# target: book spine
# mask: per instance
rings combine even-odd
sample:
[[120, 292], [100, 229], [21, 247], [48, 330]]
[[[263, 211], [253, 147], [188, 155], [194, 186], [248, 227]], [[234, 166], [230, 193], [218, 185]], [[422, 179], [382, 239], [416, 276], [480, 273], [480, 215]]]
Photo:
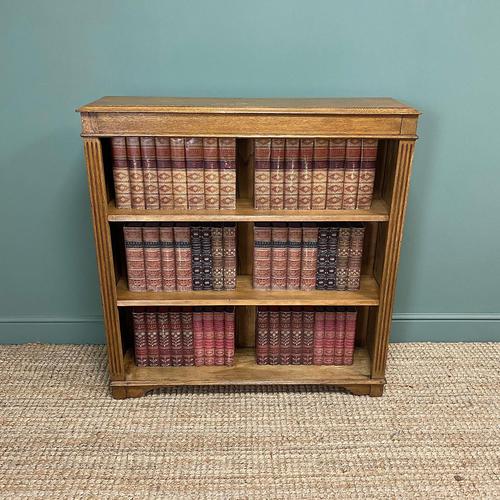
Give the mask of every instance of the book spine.
[[318, 242], [318, 227], [311, 223], [303, 223], [303, 237], [301, 261], [302, 268], [301, 271], [301, 290], [315, 290], [316, 285]]
[[268, 138], [254, 139], [254, 207], [257, 209], [270, 209], [271, 187], [270, 158], [271, 158], [271, 139]]
[[130, 182], [127, 158], [126, 143], [125, 137], [111, 137], [112, 159], [112, 166], [115, 194], [115, 203], [117, 208], [131, 208], [131, 193]]
[[155, 137], [157, 173], [158, 179], [159, 200], [160, 208], [163, 209], [174, 209], [174, 200], [173, 187], [172, 168], [170, 150], [170, 138], [166, 137]]
[[225, 356], [224, 340], [225, 334], [225, 322], [224, 324], [225, 316], [224, 309], [221, 307], [215, 307], [214, 311], [214, 364], [217, 366], [224, 366]]
[[324, 364], [324, 352], [325, 330], [325, 313], [323, 308], [316, 308], [314, 315], [314, 327], [313, 350], [313, 365], [320, 365]]
[[234, 307], [226, 307], [224, 311], [224, 363], [226, 366], [230, 366], [234, 364], [235, 346], [235, 312]]
[[285, 168], [284, 191], [284, 209], [295, 210], [298, 208], [299, 180], [299, 139], [291, 139], [289, 138], [285, 140]]
[[272, 210], [283, 209], [284, 205], [284, 180], [285, 158], [285, 139], [276, 138], [271, 140], [270, 180], [271, 186], [271, 194], [270, 207]]
[[162, 271], [162, 289], [165, 291], [176, 291], [176, 270], [175, 259], [174, 240], [173, 225], [162, 223], [159, 230], [160, 234], [161, 267]]
[[219, 224], [212, 224], [211, 232], [212, 252], [213, 290], [224, 290], [224, 256], [223, 233], [223, 227]]
[[355, 343], [356, 331], [357, 311], [354, 307], [350, 307], [346, 309], [345, 326], [345, 338], [344, 342], [343, 365], [353, 365], [353, 360]]
[[194, 343], [193, 326], [192, 307], [183, 307], [181, 313], [182, 337], [182, 350], [183, 366], [194, 366]]
[[144, 249], [145, 272], [146, 278], [146, 291], [162, 291], [163, 286], [162, 281], [161, 251], [160, 242], [160, 229], [158, 224], [154, 223], [145, 223], [142, 229], [142, 234]]
[[346, 148], [345, 170], [344, 179], [343, 194], [342, 209], [349, 210], [355, 209], [357, 204], [358, 187], [360, 171], [361, 147], [361, 139], [347, 139]]
[[294, 306], [291, 310], [291, 365], [299, 365], [302, 363], [303, 339], [303, 317], [302, 308]]
[[203, 146], [202, 139], [197, 137], [185, 138], [186, 175], [187, 179], [187, 188], [188, 208], [191, 210], [199, 210], [205, 208], [204, 179], [204, 169]]
[[302, 364], [309, 365], [313, 364], [314, 344], [314, 308], [310, 307], [305, 307], [303, 311], [303, 335]]
[[269, 364], [269, 313], [267, 307], [257, 307], [256, 318], [256, 360], [257, 364]]
[[213, 366], [215, 363], [215, 343], [214, 320], [214, 315], [213, 310], [204, 309], [202, 314], [203, 318], [204, 352], [204, 364], [207, 366]]
[[220, 186], [220, 209], [236, 210], [236, 138], [219, 138], [218, 142], [219, 146]]
[[131, 206], [135, 209], [145, 209], [145, 198], [144, 179], [141, 158], [140, 141], [139, 137], [127, 137], [126, 141], [127, 159], [131, 193]]
[[171, 344], [171, 353], [172, 365], [177, 367], [182, 366], [183, 362], [182, 335], [182, 329], [181, 308], [177, 307], [172, 307], [169, 314], [170, 320]]
[[223, 233], [224, 273], [224, 290], [232, 290], [236, 289], [237, 258], [236, 255], [236, 223], [228, 223], [223, 226]]
[[146, 332], [146, 322], [144, 308], [137, 307], [132, 309], [132, 315], [134, 336], [135, 358], [136, 365], [140, 367], [148, 366], [148, 356]]
[[175, 253], [176, 271], [176, 289], [179, 291], [187, 291], [192, 290], [192, 253], [190, 239], [190, 227], [188, 223], [177, 223], [174, 228]]
[[326, 209], [342, 209], [344, 183], [345, 167], [346, 141], [345, 139], [329, 139], [329, 152], [328, 171], [327, 188]]
[[279, 307], [274, 306], [269, 308], [269, 365], [278, 365], [280, 358], [280, 316]]
[[356, 208], [361, 209], [370, 209], [372, 201], [376, 167], [377, 149], [378, 143], [377, 139], [363, 139], [361, 149], [361, 159], [359, 179], [357, 203]]
[[291, 321], [291, 310], [286, 307], [280, 307], [280, 336], [279, 359], [279, 364], [283, 365], [287, 365], [291, 363], [292, 348], [291, 339], [292, 330]]
[[205, 209], [219, 210], [220, 206], [220, 179], [219, 166], [218, 143], [217, 138], [203, 138], [204, 179], [205, 193]]
[[130, 223], [123, 227], [128, 281], [128, 287], [130, 291], [139, 292], [146, 291], [146, 279], [145, 266], [144, 249], [142, 237], [142, 225], [139, 223]]
[[282, 290], [286, 289], [287, 283], [287, 252], [288, 228], [286, 223], [273, 223], [271, 231], [272, 238], [271, 261], [271, 288], [277, 290]]
[[345, 327], [346, 313], [345, 308], [337, 308], [335, 322], [335, 330], [334, 353], [334, 365], [343, 365], [344, 350], [345, 332]]
[[174, 208], [188, 210], [187, 181], [187, 175], [185, 161], [185, 139], [181, 137], [176, 138], [170, 138], [171, 159], [172, 169], [172, 176], [174, 199]]
[[156, 156], [155, 141], [154, 137], [140, 137], [140, 141], [144, 181], [145, 199], [145, 209], [160, 209], [159, 194], [158, 177], [157, 173]]
[[300, 139], [300, 156], [299, 179], [298, 210], [311, 209], [312, 187], [312, 173], [313, 161], [314, 139]]
[[260, 223], [254, 223], [254, 243], [253, 276], [253, 288], [260, 289], [271, 290], [271, 236], [272, 232], [270, 224]]
[[159, 366], [159, 343], [158, 334], [157, 315], [156, 308], [151, 308], [145, 310], [146, 326], [146, 333], [148, 356], [148, 366]]
[[359, 290], [360, 286], [361, 270], [365, 228], [363, 224], [358, 223], [353, 225], [352, 223], [348, 262], [347, 290], [352, 291]]
[[212, 228], [205, 224], [201, 226], [201, 250], [202, 272], [202, 290], [213, 290], [213, 269], [212, 254], [211, 233], [211, 229]]
[[192, 290], [203, 290], [203, 274], [202, 251], [202, 228], [199, 226], [190, 226], [191, 236], [191, 255], [192, 259], [191, 263], [192, 275]]
[[313, 168], [312, 174], [313, 176], [312, 188], [311, 209], [316, 210], [324, 210], [326, 205], [327, 187], [328, 163], [328, 139], [314, 139], [314, 145]]
[[194, 362], [195, 366], [202, 366], [205, 364], [204, 359], [204, 342], [203, 321], [203, 317], [202, 308], [196, 306], [193, 310], [193, 328], [194, 350]]
[[339, 228], [336, 226], [332, 226], [329, 228], [328, 241], [328, 252], [327, 273], [326, 290], [335, 290], [336, 288], [337, 257], [338, 237]]
[[302, 241], [302, 228], [300, 223], [290, 223], [288, 226], [287, 259], [287, 273], [286, 288], [292, 290], [296, 290], [300, 289], [301, 271]]
[[342, 291], [347, 290], [348, 278], [348, 266], [350, 242], [351, 228], [346, 226], [340, 226], [338, 232], [337, 254], [336, 265], [336, 290]]
[[324, 365], [333, 365], [334, 361], [335, 337], [335, 307], [325, 307], [324, 332], [323, 362]]
[[157, 316], [158, 324], [159, 350], [159, 366], [171, 366], [172, 362], [171, 357], [171, 348], [170, 329], [168, 309], [165, 307], [159, 307]]
[[318, 243], [317, 260], [316, 283], [316, 289], [321, 290], [327, 290], [328, 264], [328, 243], [329, 227], [325, 226], [320, 226], [318, 233]]

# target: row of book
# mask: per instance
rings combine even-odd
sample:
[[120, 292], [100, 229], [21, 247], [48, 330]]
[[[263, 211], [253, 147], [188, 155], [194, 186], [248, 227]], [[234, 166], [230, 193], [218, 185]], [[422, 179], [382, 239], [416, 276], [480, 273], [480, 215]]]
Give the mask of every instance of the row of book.
[[123, 227], [129, 291], [151, 291], [228, 290], [236, 289], [236, 223], [223, 223], [197, 224], [181, 223], [172, 224], [164, 223], [128, 223]]
[[235, 316], [234, 307], [215, 307], [211, 308], [203, 307], [150, 307], [146, 308], [134, 307], [132, 311], [135, 356], [136, 366], [197, 366], [232, 365], [234, 361], [235, 343]]
[[259, 209], [297, 209], [301, 210], [344, 209], [370, 209], [372, 201], [375, 176], [378, 140], [374, 139], [304, 139], [263, 138], [254, 140], [254, 208]]
[[112, 163], [116, 208], [153, 209], [235, 209], [236, 199], [236, 142], [234, 138], [164, 137], [111, 137]]
[[365, 226], [361, 223], [316, 224], [312, 223], [254, 223], [254, 234], [253, 287], [258, 289], [289, 290], [358, 290], [360, 286], [361, 271]]
[[353, 308], [331, 307], [258, 307], [256, 319], [256, 358], [257, 364], [281, 365], [352, 365], [353, 359], [356, 331], [357, 310]]

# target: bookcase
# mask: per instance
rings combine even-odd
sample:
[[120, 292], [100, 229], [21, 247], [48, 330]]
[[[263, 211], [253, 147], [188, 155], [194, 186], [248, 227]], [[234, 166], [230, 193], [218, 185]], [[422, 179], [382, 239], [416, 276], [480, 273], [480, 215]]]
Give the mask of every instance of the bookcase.
[[[156, 388], [178, 385], [325, 384], [337, 386], [359, 395], [382, 396], [396, 280], [419, 111], [391, 98], [251, 99], [220, 99], [141, 97], [105, 97], [79, 108], [88, 178], [109, 362], [111, 394], [115, 398], [139, 397]], [[188, 137], [236, 137], [237, 165], [237, 197], [235, 210], [149, 210], [116, 208], [111, 165], [110, 138], [117, 136]], [[377, 138], [379, 143], [371, 209], [341, 210], [258, 210], [253, 208], [254, 157], [251, 140], [262, 137], [279, 138]], [[234, 222], [237, 226], [238, 273], [236, 290], [222, 291], [133, 292], [128, 290], [123, 245], [123, 224], [131, 222]], [[278, 222], [363, 222], [366, 228], [360, 289], [356, 291], [257, 290], [252, 287], [253, 223]], [[228, 366], [139, 367], [135, 364], [129, 312], [132, 306], [225, 306], [236, 306], [236, 345], [234, 365]], [[256, 306], [312, 306], [356, 306], [359, 312], [356, 330], [356, 345], [353, 364], [344, 366], [287, 365], [258, 365], [255, 359], [255, 332]]]

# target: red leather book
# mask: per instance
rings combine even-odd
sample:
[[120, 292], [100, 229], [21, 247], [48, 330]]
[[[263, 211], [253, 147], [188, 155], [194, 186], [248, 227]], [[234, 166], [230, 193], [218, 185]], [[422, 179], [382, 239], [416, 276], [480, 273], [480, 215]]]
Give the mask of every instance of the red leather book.
[[220, 183], [218, 147], [218, 142], [217, 138], [207, 137], [203, 139], [204, 178], [205, 194], [205, 209], [220, 209]]
[[361, 209], [370, 209], [373, 196], [373, 189], [375, 177], [378, 140], [376, 139], [363, 139], [361, 149], [361, 158], [357, 203], [356, 208]]
[[232, 290], [236, 289], [237, 258], [236, 253], [236, 223], [225, 223], [223, 227], [223, 240], [224, 262], [224, 290]]
[[312, 180], [313, 178], [312, 173], [313, 163], [314, 139], [300, 139], [300, 157], [299, 180], [298, 209], [302, 210], [307, 209], [311, 209], [312, 193]]
[[329, 156], [328, 169], [327, 188], [326, 209], [342, 209], [344, 183], [345, 167], [346, 143], [346, 139], [329, 139]]
[[278, 365], [280, 358], [280, 314], [279, 307], [273, 306], [269, 308], [269, 365]]
[[345, 308], [339, 307], [336, 312], [335, 330], [334, 353], [334, 365], [343, 365], [344, 351], [345, 331], [345, 327], [346, 313]]
[[271, 144], [270, 180], [271, 186], [271, 196], [270, 207], [272, 210], [283, 209], [284, 205], [284, 182], [285, 160], [285, 139], [279, 138], [273, 138]]
[[356, 329], [357, 314], [357, 310], [353, 307], [349, 307], [346, 311], [345, 324], [345, 338], [344, 342], [343, 365], [352, 365], [355, 345]]
[[187, 184], [187, 176], [185, 160], [185, 139], [181, 137], [182, 138], [170, 138], [172, 174], [174, 201], [174, 209], [188, 209]]
[[178, 367], [183, 365], [182, 333], [182, 328], [181, 307], [172, 307], [169, 314], [170, 320], [171, 346], [171, 350], [172, 366]]
[[140, 367], [148, 366], [148, 354], [146, 332], [146, 322], [144, 308], [142, 307], [136, 307], [132, 309], [132, 314], [134, 337], [135, 357], [136, 365]]
[[170, 323], [169, 318], [168, 308], [164, 307], [159, 307], [157, 316], [158, 326], [159, 348], [159, 366], [172, 366], [171, 353]]
[[155, 137], [157, 173], [158, 179], [159, 198], [160, 208], [163, 209], [174, 209], [173, 181], [172, 174], [172, 169], [170, 149], [170, 137]]
[[142, 237], [142, 223], [129, 223], [123, 227], [127, 270], [128, 286], [129, 290], [136, 292], [146, 291], [146, 279], [145, 268], [144, 249]]
[[156, 160], [156, 156], [155, 141], [154, 137], [140, 137], [141, 150], [145, 197], [145, 205], [146, 209], [160, 209], [158, 178]]
[[257, 209], [270, 209], [271, 193], [271, 176], [270, 169], [271, 147], [271, 138], [259, 138], [254, 140], [254, 207]]
[[257, 307], [256, 318], [256, 360], [257, 364], [269, 364], [269, 313], [268, 308], [263, 306], [264, 307]]
[[115, 203], [117, 208], [131, 208], [131, 194], [126, 147], [126, 141], [125, 137], [111, 137], [112, 157], [112, 166], [115, 194]]
[[315, 313], [313, 307], [304, 307], [303, 312], [303, 337], [302, 364], [309, 365], [313, 364], [314, 344], [314, 321]]
[[218, 138], [219, 150], [219, 159], [220, 191], [220, 209], [234, 210], [236, 207], [236, 138]]
[[292, 290], [296, 290], [300, 289], [301, 269], [302, 245], [302, 227], [300, 223], [288, 223], [288, 230], [287, 255], [287, 275], [286, 288]]
[[235, 312], [234, 307], [226, 307], [224, 311], [224, 363], [226, 366], [230, 366], [234, 364], [235, 346]]
[[285, 169], [284, 192], [284, 209], [295, 210], [298, 208], [299, 178], [299, 156], [300, 146], [299, 139], [294, 139], [288, 138], [285, 142]]
[[299, 365], [302, 363], [303, 339], [303, 313], [300, 307], [295, 306], [291, 308], [291, 365]]
[[334, 361], [335, 335], [335, 307], [326, 307], [325, 310], [324, 331], [323, 352], [323, 365], [333, 365]]
[[336, 274], [336, 290], [340, 290], [342, 291], [347, 290], [348, 276], [348, 266], [350, 242], [351, 228], [345, 224], [339, 226], [337, 245]]
[[200, 307], [195, 307], [193, 310], [193, 327], [194, 349], [194, 362], [195, 366], [202, 366], [205, 364], [204, 357], [204, 342], [203, 321], [203, 317], [202, 313], [203, 309]]
[[286, 223], [273, 223], [271, 231], [272, 237], [271, 260], [271, 289], [282, 290], [286, 289], [287, 283], [287, 252], [288, 228]]
[[313, 179], [312, 188], [311, 209], [316, 210], [324, 210], [326, 205], [327, 185], [328, 163], [328, 148], [329, 144], [327, 139], [314, 139], [313, 171], [312, 170]]
[[313, 223], [303, 223], [302, 240], [302, 248], [301, 263], [302, 267], [301, 272], [301, 290], [314, 290], [316, 286], [317, 262], [317, 254], [318, 250], [317, 246], [318, 240], [318, 227]]
[[176, 291], [176, 269], [174, 243], [174, 233], [172, 224], [162, 223], [161, 224], [159, 229], [160, 237], [161, 266], [162, 274], [162, 289], [165, 291]]
[[347, 139], [346, 150], [345, 170], [344, 179], [342, 209], [347, 209], [351, 210], [356, 208], [357, 204], [358, 187], [360, 171], [361, 149], [361, 139]]
[[225, 315], [223, 307], [215, 307], [213, 315], [214, 317], [214, 349], [215, 347], [214, 364], [220, 366], [224, 365], [225, 357], [225, 346], [224, 342], [225, 336]]
[[215, 363], [215, 342], [214, 319], [214, 315], [213, 310], [208, 309], [204, 309], [202, 314], [203, 320], [204, 344], [204, 364], [207, 366], [213, 366]]
[[130, 182], [131, 196], [131, 207], [137, 209], [145, 209], [145, 194], [143, 170], [142, 166], [141, 157], [140, 141], [139, 137], [127, 137], [126, 142], [128, 169]]
[[313, 350], [313, 365], [322, 365], [324, 360], [324, 348], [325, 326], [325, 313], [323, 308], [316, 308], [314, 319], [314, 327]]
[[283, 365], [287, 365], [291, 363], [292, 348], [291, 339], [292, 332], [291, 317], [292, 314], [290, 308], [286, 307], [280, 307], [280, 335], [279, 358], [279, 364]]
[[182, 337], [182, 348], [183, 366], [194, 366], [194, 341], [193, 326], [192, 307], [183, 307], [181, 313]]
[[160, 236], [160, 229], [158, 223], [145, 223], [142, 229], [142, 234], [144, 249], [144, 254], [146, 281], [146, 291], [162, 291], [162, 272], [161, 259]]
[[360, 286], [361, 270], [363, 250], [365, 226], [361, 223], [353, 223], [351, 226], [351, 232], [348, 262], [347, 290], [354, 291], [359, 290]]
[[174, 230], [176, 273], [176, 289], [179, 291], [187, 291], [192, 289], [192, 258], [190, 240], [190, 227], [188, 223], [176, 223]]
[[223, 228], [221, 224], [213, 223], [211, 229], [211, 244], [212, 258], [213, 288], [215, 290], [224, 290], [224, 256], [223, 233]]
[[271, 290], [271, 226], [266, 223], [254, 223], [254, 245], [253, 268], [253, 288]]
[[159, 340], [158, 336], [157, 313], [156, 308], [145, 308], [146, 328], [146, 335], [148, 355], [148, 366], [159, 366]]
[[203, 143], [201, 138], [195, 137], [185, 139], [186, 170], [187, 180], [187, 186], [188, 208], [191, 210], [205, 209], [204, 178], [204, 172]]

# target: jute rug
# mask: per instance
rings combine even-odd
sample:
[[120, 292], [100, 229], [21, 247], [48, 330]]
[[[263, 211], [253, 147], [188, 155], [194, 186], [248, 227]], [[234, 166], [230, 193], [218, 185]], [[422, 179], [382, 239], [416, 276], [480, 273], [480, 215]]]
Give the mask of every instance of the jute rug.
[[0, 347], [0, 497], [5, 498], [203, 498], [308, 498], [499, 498], [500, 439], [499, 434], [500, 344], [400, 344], [391, 346], [387, 389], [383, 398], [356, 397], [325, 387], [176, 388], [134, 400], [116, 401], [108, 396], [105, 348], [98, 346], [29, 345]]

